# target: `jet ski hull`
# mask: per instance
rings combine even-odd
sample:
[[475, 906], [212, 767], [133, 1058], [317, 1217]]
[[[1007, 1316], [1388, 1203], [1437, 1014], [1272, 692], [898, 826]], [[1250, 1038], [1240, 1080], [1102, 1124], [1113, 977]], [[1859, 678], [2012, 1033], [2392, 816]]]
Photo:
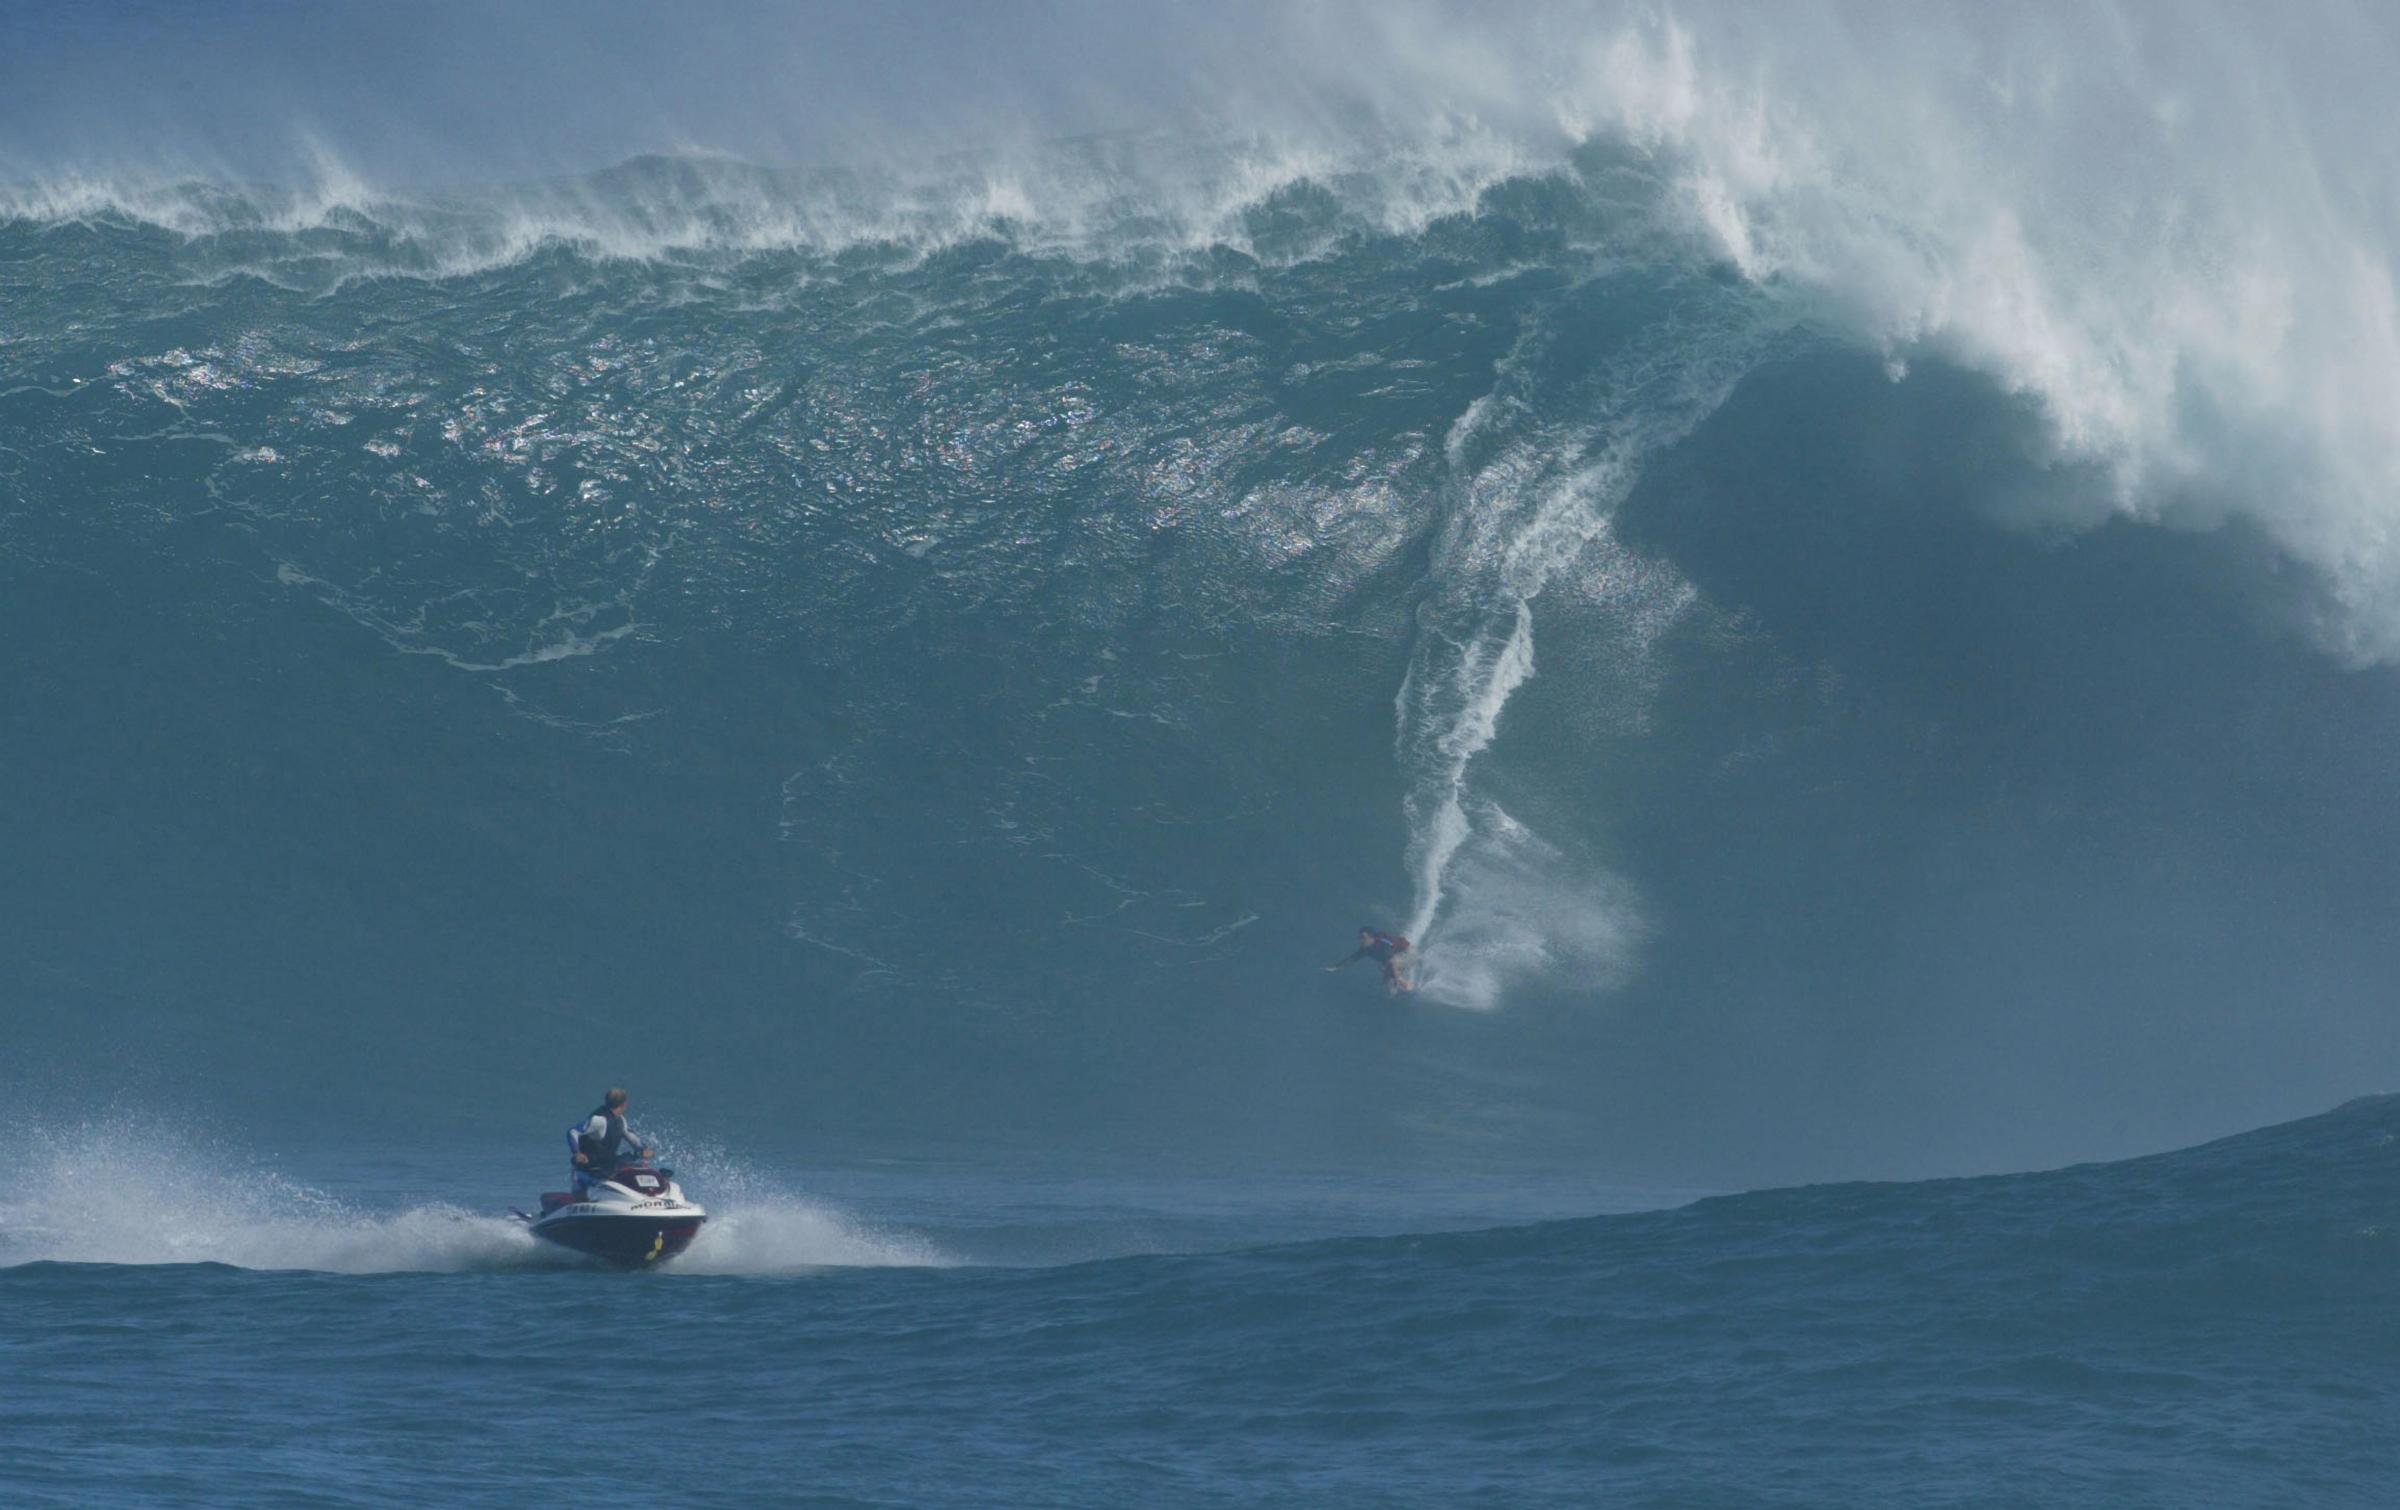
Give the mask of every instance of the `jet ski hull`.
[[685, 1199], [670, 1170], [643, 1162], [624, 1165], [591, 1180], [582, 1190], [544, 1194], [539, 1216], [518, 1212], [534, 1237], [619, 1268], [632, 1269], [652, 1266], [671, 1260], [690, 1246], [707, 1217], [702, 1207]]
[[627, 1214], [594, 1212], [579, 1214], [572, 1207], [564, 1208], [532, 1223], [532, 1234], [545, 1241], [579, 1252], [614, 1267], [630, 1269], [646, 1267], [670, 1260], [688, 1248], [697, 1235], [706, 1217], [696, 1214]]

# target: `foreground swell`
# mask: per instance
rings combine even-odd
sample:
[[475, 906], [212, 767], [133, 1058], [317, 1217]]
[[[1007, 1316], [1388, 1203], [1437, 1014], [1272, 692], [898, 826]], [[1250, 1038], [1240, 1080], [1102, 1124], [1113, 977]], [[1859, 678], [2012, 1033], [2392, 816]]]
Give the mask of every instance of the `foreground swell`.
[[[269, 1494], [292, 1478], [340, 1504], [411, 1494], [500, 1504], [528, 1468], [562, 1492], [622, 1482], [556, 1421], [588, 1403], [595, 1373], [656, 1407], [704, 1483], [729, 1497], [1098, 1504], [1128, 1501], [1386, 1503], [1440, 1486], [1509, 1503], [1756, 1504], [2379, 1505], [2399, 1464], [2385, 1406], [2400, 1382], [2400, 1283], [2391, 1195], [2400, 1101], [2385, 1099], [2181, 1154], [2045, 1174], [1917, 1184], [1824, 1186], [1718, 1198], [1667, 1211], [1448, 1235], [1345, 1239], [1208, 1255], [1133, 1257], [1040, 1270], [835, 1268], [806, 1283], [723, 1281], [560, 1288], [477, 1273], [384, 1277], [47, 1264], [0, 1270], [0, 1340], [31, 1387], [0, 1429], [15, 1489], [88, 1504], [204, 1484], [217, 1495]], [[106, 1450], [118, 1414], [142, 1414], [139, 1442]]]

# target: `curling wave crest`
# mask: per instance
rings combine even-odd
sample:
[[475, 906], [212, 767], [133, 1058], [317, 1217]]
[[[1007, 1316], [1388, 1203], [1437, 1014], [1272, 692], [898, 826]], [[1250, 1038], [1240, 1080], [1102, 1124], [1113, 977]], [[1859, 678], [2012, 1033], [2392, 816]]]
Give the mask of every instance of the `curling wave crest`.
[[[2304, 27], [2228, 4], [2154, 14], [2043, 12], [1999, 24], [1970, 6], [1869, 10], [1562, 4], [1515, 7], [1502, 26], [1464, 6], [1336, 6], [1245, 14], [1219, 37], [1160, 29], [1198, 85], [1123, 130], [1053, 144], [938, 150], [900, 138], [805, 169], [759, 167], [742, 152], [819, 157], [765, 125], [716, 131], [735, 148], [484, 190], [378, 187], [370, 133], [316, 129], [271, 192], [160, 165], [68, 155], [0, 164], [0, 215], [43, 226], [116, 220], [185, 237], [205, 277], [245, 271], [316, 287], [358, 275], [458, 276], [565, 250], [604, 258], [678, 258], [698, 253], [919, 254], [987, 240], [1157, 278], [1223, 270], [1213, 259], [1321, 256], [1351, 235], [1416, 235], [1560, 182], [1599, 206], [1617, 199], [1626, 167], [1657, 180], [1660, 227], [1888, 354], [1896, 372], [1921, 353], [1965, 359], [2041, 404], [2062, 459], [2097, 469], [2097, 485], [2050, 501], [2052, 521], [2084, 526], [2118, 514], [2196, 525], [2245, 516], [2331, 584], [2321, 628], [2344, 654], [2378, 660], [2400, 651], [2400, 550], [2386, 525], [2400, 468], [2400, 304], [2394, 296], [2400, 126], [2343, 102], [2377, 97], [2400, 52], [2388, 14], [2330, 6]], [[972, 91], [951, 105], [961, 139], [1023, 144], [1026, 130]]]

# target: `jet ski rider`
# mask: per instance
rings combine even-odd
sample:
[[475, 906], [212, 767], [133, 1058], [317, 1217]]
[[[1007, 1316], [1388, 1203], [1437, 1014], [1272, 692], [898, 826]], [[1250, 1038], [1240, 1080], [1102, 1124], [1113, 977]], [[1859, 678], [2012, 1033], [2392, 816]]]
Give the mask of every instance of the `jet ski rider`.
[[625, 1112], [629, 1097], [621, 1086], [607, 1089], [601, 1105], [582, 1123], [567, 1130], [573, 1164], [572, 1174], [574, 1191], [581, 1198], [594, 1178], [604, 1178], [622, 1163], [651, 1157], [655, 1149], [636, 1140], [627, 1126]]

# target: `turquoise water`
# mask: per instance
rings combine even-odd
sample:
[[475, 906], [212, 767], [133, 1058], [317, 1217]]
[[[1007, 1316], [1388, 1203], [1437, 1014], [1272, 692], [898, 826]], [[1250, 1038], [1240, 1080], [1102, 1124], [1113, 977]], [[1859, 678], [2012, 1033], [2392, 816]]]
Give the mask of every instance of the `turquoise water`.
[[[1189, 156], [1101, 141], [1058, 160], [1122, 194], [1094, 223], [946, 219], [932, 190], [661, 157], [568, 181], [328, 206], [189, 183], [0, 219], [0, 659], [12, 779], [43, 797], [5, 813], [6, 905], [32, 943], [0, 964], [35, 1064], [16, 1093], [41, 1116], [194, 1109], [250, 1147], [343, 1146], [426, 1114], [524, 1148], [620, 1078], [691, 1125], [767, 1158], [998, 1146], [1227, 1168], [1603, 1163], [1603, 1178], [1705, 1187], [2026, 1166], [2173, 1146], [2372, 1091], [2400, 1033], [2385, 1005], [2400, 689], [2285, 629], [2307, 581], [2246, 531], [2022, 527], [2029, 497], [2061, 509], [2103, 483], [2048, 453], [2040, 412], [1987, 376], [1925, 352], [1899, 384], [1803, 290], [1743, 276], [1681, 230], [1668, 167], [1595, 142], [1560, 169], [1498, 180], [1463, 210], [1393, 229], [1370, 180], [1283, 186], [1197, 229], [1135, 193]], [[1365, 920], [1419, 941], [1424, 991], [1394, 1012], [1361, 974], [1321, 975]]]
[[[742, 10], [687, 27], [639, 7], [350, 10], [297, 29], [278, 5], [36, 12], [1, 5], [0, 386], [0, 1501], [44, 1502], [1621, 1503], [1671, 1505], [2379, 1505], [2393, 1477], [2392, 1166], [2400, 1073], [2400, 720], [2393, 128], [2381, 101], [2400, 48], [2378, 16], [1812, 9], [1321, 7]], [[539, 1249], [504, 1214], [559, 1182], [559, 1129], [620, 1082], [713, 1221], [672, 1271], [606, 1277]], [[1364, 922], [1414, 939], [1420, 991], [1326, 970]]]

